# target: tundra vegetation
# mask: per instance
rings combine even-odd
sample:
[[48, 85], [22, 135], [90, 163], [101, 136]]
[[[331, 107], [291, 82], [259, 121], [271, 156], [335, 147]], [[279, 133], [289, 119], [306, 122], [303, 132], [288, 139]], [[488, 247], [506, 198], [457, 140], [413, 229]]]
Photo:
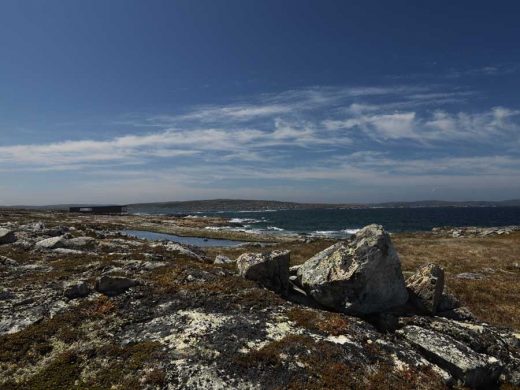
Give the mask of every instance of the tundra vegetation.
[[[357, 237], [340, 242], [291, 236], [254, 237], [255, 241], [239, 247], [202, 249], [132, 238], [118, 234], [121, 229], [137, 229], [177, 234], [205, 236], [208, 226], [225, 226], [228, 221], [218, 218], [77, 215], [52, 211], [1, 210], [0, 225], [6, 238], [0, 246], [0, 389], [43, 389], [284, 388], [423, 389], [455, 387], [486, 387], [517, 388], [520, 384], [520, 231], [479, 235], [478, 231], [461, 234], [446, 232], [387, 234], [378, 227], [370, 227]], [[359, 293], [366, 278], [403, 304], [374, 311], [371, 300], [380, 298]], [[402, 271], [403, 276], [390, 280], [373, 275], [383, 266]], [[223, 238], [248, 239], [248, 235], [222, 231], [208, 231]], [[430, 301], [419, 308], [403, 296], [403, 285], [410, 296]], [[317, 278], [324, 269], [328, 278]]]

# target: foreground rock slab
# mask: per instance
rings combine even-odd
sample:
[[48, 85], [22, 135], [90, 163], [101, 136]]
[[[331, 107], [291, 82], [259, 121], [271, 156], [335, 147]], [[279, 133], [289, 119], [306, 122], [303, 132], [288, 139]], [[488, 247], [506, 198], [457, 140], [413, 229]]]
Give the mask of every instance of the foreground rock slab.
[[256, 281], [268, 288], [274, 291], [284, 294], [288, 293], [289, 283], [289, 271], [290, 251], [274, 251], [268, 254], [256, 253], [245, 253], [238, 257], [236, 261], [239, 273], [243, 277], [247, 279]]
[[475, 388], [485, 388], [497, 382], [499, 376], [503, 368], [497, 358], [475, 352], [467, 346], [449, 336], [416, 326], [407, 326], [397, 332], [402, 336], [420, 351], [428, 360], [446, 370], [457, 379], [461, 381], [463, 385]]
[[380, 225], [369, 225], [358, 232], [352, 242], [336, 244], [319, 253], [307, 261], [297, 270], [298, 282], [308, 294], [321, 304], [335, 310], [356, 314], [369, 314], [383, 311], [403, 304], [409, 299], [401, 269], [400, 261], [389, 236]]

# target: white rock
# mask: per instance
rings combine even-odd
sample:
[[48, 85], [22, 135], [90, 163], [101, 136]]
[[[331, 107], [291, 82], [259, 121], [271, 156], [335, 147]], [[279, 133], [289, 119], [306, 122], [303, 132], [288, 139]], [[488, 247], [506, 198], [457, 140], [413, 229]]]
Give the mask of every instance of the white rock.
[[215, 257], [214, 264], [230, 264], [235, 262], [235, 261], [226, 256], [222, 255], [218, 255]]
[[369, 225], [359, 231], [350, 243], [338, 243], [319, 253], [304, 263], [297, 271], [299, 283], [306, 292], [322, 305], [340, 311], [356, 314], [366, 314], [379, 312], [405, 303], [409, 299], [401, 269], [400, 261], [389, 236], [380, 225]]
[[65, 246], [66, 239], [62, 236], [56, 236], [58, 237], [53, 237], [39, 241], [34, 246], [38, 249], [53, 249], [66, 247]]

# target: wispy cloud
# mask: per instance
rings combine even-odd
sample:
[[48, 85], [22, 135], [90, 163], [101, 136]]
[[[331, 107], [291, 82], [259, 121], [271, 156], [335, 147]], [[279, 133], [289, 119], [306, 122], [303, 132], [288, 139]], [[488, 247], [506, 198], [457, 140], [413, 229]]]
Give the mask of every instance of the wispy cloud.
[[445, 145], [451, 141], [467, 140], [469, 145], [485, 142], [490, 142], [497, 145], [504, 141], [515, 143], [519, 142], [520, 125], [518, 118], [520, 111], [501, 107], [495, 107], [483, 112], [458, 112], [454, 113], [443, 110], [436, 110], [432, 112], [420, 113], [413, 111], [400, 111], [389, 113], [386, 106], [355, 106], [350, 108], [349, 115], [341, 119], [327, 119], [322, 122], [326, 129], [334, 130], [358, 128], [376, 141], [381, 142], [405, 139], [414, 140], [421, 143], [430, 143], [434, 142]]
[[390, 79], [395, 80], [423, 80], [427, 79], [432, 80], [448, 80], [452, 81], [462, 79], [483, 78], [493, 78], [501, 76], [507, 76], [520, 72], [520, 64], [516, 63], [497, 63], [495, 64], [490, 64], [474, 67], [448, 68], [449, 69], [438, 67], [429, 72], [412, 73], [392, 75], [386, 76]]
[[431, 91], [431, 87], [421, 86], [393, 85], [395, 86], [341, 87], [312, 87], [259, 95], [251, 97], [245, 97], [239, 101], [221, 105], [208, 105], [195, 107], [183, 113], [154, 115], [130, 119], [120, 122], [128, 125], [161, 127], [176, 126], [196, 123], [203, 124], [241, 123], [261, 119], [270, 119], [279, 116], [310, 113], [321, 110], [328, 110], [345, 104], [345, 102], [366, 98], [390, 97], [394, 100], [405, 99], [417, 101], [422, 100], [435, 100], [465, 96], [472, 92], [466, 91], [446, 92], [438, 96], [427, 97]]
[[460, 70], [454, 69], [450, 70], [446, 75], [446, 78], [476, 77], [487, 76], [500, 76], [512, 74], [518, 72], [520, 69], [520, 64], [513, 64], [510, 63], [506, 64], [496, 64], [470, 68]]
[[[100, 139], [66, 140], [59, 142], [0, 146], [0, 173], [27, 172], [53, 172], [60, 177], [73, 170], [97, 189], [99, 180], [118, 195], [117, 185], [148, 197], [175, 189], [176, 193], [197, 196], [210, 186], [213, 196], [229, 194], [247, 194], [255, 189], [257, 196], [269, 188], [311, 195], [313, 182], [319, 182], [336, 195], [351, 185], [366, 188], [423, 185], [470, 187], [480, 180], [511, 188], [520, 180], [520, 155], [516, 151], [520, 143], [520, 112], [517, 108], [493, 107], [477, 110], [468, 104], [478, 93], [474, 91], [440, 86], [399, 86], [341, 88], [316, 87], [259, 95], [221, 105], [197, 106], [183, 112], [135, 117], [126, 122], [128, 134]], [[144, 186], [152, 192], [135, 190]], [[176, 186], [168, 185], [164, 181], [174, 181]]]
[[[388, 141], [406, 140], [416, 142], [419, 147], [442, 147], [452, 141], [466, 140], [469, 145], [485, 142], [507, 141], [509, 145], [518, 142], [519, 130], [519, 110], [497, 107], [481, 112], [448, 111], [445, 107], [439, 109], [436, 101], [449, 98], [464, 99], [472, 95], [471, 91], [442, 91], [422, 86], [395, 86], [391, 87], [321, 88], [317, 87], [252, 97], [249, 102], [209, 107], [197, 107], [190, 111], [179, 115], [158, 115], [142, 118], [140, 124], [150, 124], [155, 131], [121, 136], [103, 140], [62, 141], [56, 143], [0, 146], [0, 164], [9, 164], [11, 169], [33, 167], [37, 169], [63, 168], [80, 169], [87, 165], [111, 162], [123, 164], [142, 164], [154, 159], [172, 159], [198, 156], [199, 162], [236, 160], [261, 161], [263, 156], [273, 156], [275, 151], [285, 147], [289, 155], [296, 147], [317, 153], [331, 148], [366, 149]], [[418, 110], [417, 104], [428, 101], [430, 110]]]

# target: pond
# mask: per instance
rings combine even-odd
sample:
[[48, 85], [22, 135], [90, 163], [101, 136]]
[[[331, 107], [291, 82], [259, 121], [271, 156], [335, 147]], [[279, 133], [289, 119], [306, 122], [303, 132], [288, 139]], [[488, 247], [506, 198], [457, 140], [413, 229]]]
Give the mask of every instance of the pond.
[[177, 243], [191, 245], [201, 247], [230, 247], [237, 246], [244, 243], [244, 241], [205, 238], [189, 236], [181, 236], [170, 234], [136, 230], [123, 230], [121, 233], [132, 237], [157, 241], [166, 240], [177, 242]]

